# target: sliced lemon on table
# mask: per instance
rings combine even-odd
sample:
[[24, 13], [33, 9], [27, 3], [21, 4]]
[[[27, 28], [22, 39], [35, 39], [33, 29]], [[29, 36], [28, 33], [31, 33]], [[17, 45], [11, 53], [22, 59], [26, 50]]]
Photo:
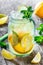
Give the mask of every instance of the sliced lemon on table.
[[8, 18], [9, 17], [4, 14], [0, 14], [0, 25], [1, 25], [5, 24]]
[[10, 60], [12, 60], [13, 59], [17, 57], [8, 51], [4, 49], [2, 49], [1, 53], [4, 58]]
[[31, 62], [32, 63], [39, 63], [41, 59], [41, 56], [39, 52], [38, 52]]
[[24, 49], [25, 47], [25, 52], [28, 51], [30, 51], [34, 45], [33, 42], [33, 37], [29, 34], [28, 33], [24, 35], [21, 41], [21, 45]]

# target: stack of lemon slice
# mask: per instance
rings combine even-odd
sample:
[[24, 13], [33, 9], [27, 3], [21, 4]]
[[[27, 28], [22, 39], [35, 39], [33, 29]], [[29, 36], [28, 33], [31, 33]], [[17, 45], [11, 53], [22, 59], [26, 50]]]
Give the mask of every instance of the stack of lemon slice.
[[31, 35], [29, 33], [25, 33], [27, 34], [24, 34], [21, 40], [21, 42], [14, 46], [14, 48], [17, 52], [21, 53], [25, 53], [31, 51], [34, 45], [33, 43], [33, 39]]

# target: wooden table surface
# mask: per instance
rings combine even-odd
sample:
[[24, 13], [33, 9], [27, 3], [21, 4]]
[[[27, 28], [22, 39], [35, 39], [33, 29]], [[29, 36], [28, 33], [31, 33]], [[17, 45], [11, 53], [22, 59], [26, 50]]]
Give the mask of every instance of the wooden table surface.
[[[3, 13], [9, 15], [10, 11], [15, 10], [17, 10], [17, 7], [20, 5], [24, 4], [28, 6], [29, 5], [31, 5], [33, 8], [33, 10], [37, 2], [38, 3], [39, 1], [43, 1], [43, 0], [19, 0], [21, 1], [15, 0], [0, 0], [0, 13]], [[41, 51], [41, 54], [42, 58], [40, 63], [38, 64], [31, 64], [30, 61], [34, 56], [35, 55], [34, 51], [30, 56], [23, 58], [18, 58], [18, 57], [15, 59], [11, 61], [6, 60], [2, 57], [1, 52], [1, 47], [0, 49], [0, 65], [43, 65], [43, 53]], [[0, 26], [0, 36], [1, 36], [8, 32], [8, 23], [2, 26]], [[36, 24], [36, 28], [40, 23], [41, 22], [43, 22], [43, 20], [35, 16], [33, 16], [33, 18]], [[40, 46], [43, 51], [43, 45], [40, 45]], [[36, 32], [36, 34], [37, 34], [37, 33]], [[5, 42], [6, 42], [6, 41], [5, 40]], [[37, 48], [37, 50], [38, 50], [38, 49]], [[39, 50], [40, 52], [40, 49]]]

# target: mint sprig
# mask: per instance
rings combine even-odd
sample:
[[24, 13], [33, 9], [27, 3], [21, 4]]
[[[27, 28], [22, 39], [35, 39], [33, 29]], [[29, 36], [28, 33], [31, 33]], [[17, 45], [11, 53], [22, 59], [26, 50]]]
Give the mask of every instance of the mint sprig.
[[35, 36], [35, 39], [36, 43], [40, 44], [43, 43], [43, 36]]
[[0, 42], [0, 47], [5, 48], [7, 47], [7, 44], [4, 42]]
[[35, 39], [36, 43], [40, 44], [43, 43], [43, 24], [39, 24], [41, 25], [36, 29], [39, 31], [39, 36], [35, 36], [34, 41]]
[[39, 30], [39, 34], [42, 35], [43, 35], [43, 24], [39, 24], [41, 25], [36, 29]]
[[26, 10], [21, 10], [21, 13], [23, 13], [23, 18], [29, 19], [28, 18], [30, 19], [32, 15], [33, 11], [32, 7], [30, 6], [26, 8], [28, 9]]

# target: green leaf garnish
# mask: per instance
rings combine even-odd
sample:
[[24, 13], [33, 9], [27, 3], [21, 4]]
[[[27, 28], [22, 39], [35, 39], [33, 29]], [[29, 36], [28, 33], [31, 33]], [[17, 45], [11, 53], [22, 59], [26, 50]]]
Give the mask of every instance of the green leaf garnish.
[[35, 36], [34, 40], [38, 43], [41, 44], [43, 41], [43, 36]]
[[29, 19], [27, 18], [31, 18], [33, 11], [32, 7], [30, 6], [26, 8], [28, 9], [26, 10], [21, 10], [21, 13], [25, 14], [23, 16], [23, 18]]
[[43, 35], [43, 24], [39, 24], [41, 25], [36, 29], [39, 30], [39, 34], [42, 35]]
[[7, 47], [7, 44], [4, 42], [0, 42], [0, 47], [5, 48]]
[[34, 40], [38, 43], [40, 44], [43, 43], [43, 24], [39, 24], [41, 25], [36, 29], [39, 31], [39, 36], [35, 36]]

